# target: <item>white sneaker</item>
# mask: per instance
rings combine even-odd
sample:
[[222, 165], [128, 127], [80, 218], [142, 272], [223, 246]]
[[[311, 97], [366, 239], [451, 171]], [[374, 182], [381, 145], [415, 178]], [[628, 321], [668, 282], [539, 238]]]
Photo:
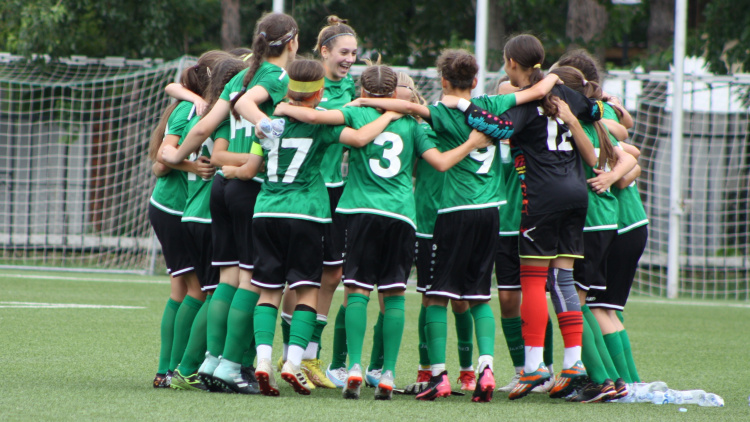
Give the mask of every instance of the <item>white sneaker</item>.
[[360, 388], [363, 380], [361, 366], [358, 364], [354, 364], [348, 372], [348, 374], [345, 386], [342, 392], [343, 397], [346, 399], [359, 399], [360, 395]]
[[504, 386], [498, 388], [497, 391], [502, 392], [509, 392], [513, 390], [513, 389], [518, 383], [520, 379], [520, 373], [515, 373], [515, 374], [508, 384]]
[[550, 375], [551, 375], [549, 379], [545, 382], [535, 387], [530, 391], [533, 393], [537, 393], [548, 394], [554, 385], [556, 380], [555, 376], [552, 372]]
[[297, 394], [309, 395], [311, 391], [305, 375], [302, 371], [300, 366], [293, 365], [291, 361], [287, 360], [283, 366], [281, 372], [281, 377], [291, 385]]
[[255, 374], [262, 394], [268, 396], [279, 396], [279, 390], [274, 375], [273, 366], [270, 360], [266, 359], [260, 359]]
[[326, 377], [338, 388], [343, 388], [346, 382], [348, 376], [348, 372], [345, 367], [335, 368], [332, 369], [329, 364], [326, 370]]

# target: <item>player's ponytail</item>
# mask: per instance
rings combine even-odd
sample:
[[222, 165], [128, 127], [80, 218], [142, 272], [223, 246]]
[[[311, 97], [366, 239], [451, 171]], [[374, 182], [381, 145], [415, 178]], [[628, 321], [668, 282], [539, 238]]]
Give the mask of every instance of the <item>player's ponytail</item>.
[[277, 57], [281, 55], [289, 42], [293, 40], [298, 32], [298, 27], [296, 22], [291, 16], [281, 13], [270, 13], [263, 16], [257, 23], [252, 46], [253, 55], [249, 58], [250, 66], [243, 80], [243, 89], [230, 101], [231, 111], [234, 117], [239, 121], [240, 115], [235, 109], [235, 105], [245, 92], [250, 88], [249, 85], [263, 62], [270, 57]]
[[[597, 82], [586, 80], [582, 72], [575, 68], [568, 66], [562, 66], [551, 69], [550, 73], [558, 75], [560, 79], [567, 87], [584, 95], [589, 98], [597, 99], [601, 97], [601, 88]], [[600, 121], [595, 121], [594, 125], [599, 141], [599, 162], [598, 167], [603, 170], [608, 165], [613, 168], [617, 160], [617, 156], [609, 137], [609, 133], [604, 124]]]
[[[511, 59], [515, 61], [520, 67], [529, 72], [529, 77], [530, 85], [540, 82], [545, 76], [541, 68], [544, 61], [545, 55], [543, 46], [537, 38], [531, 35], [523, 34], [514, 37], [507, 42], [504, 48], [504, 55], [506, 60]], [[542, 107], [546, 116], [553, 116], [557, 114], [557, 107], [551, 102], [551, 94], [547, 93], [540, 101]]]

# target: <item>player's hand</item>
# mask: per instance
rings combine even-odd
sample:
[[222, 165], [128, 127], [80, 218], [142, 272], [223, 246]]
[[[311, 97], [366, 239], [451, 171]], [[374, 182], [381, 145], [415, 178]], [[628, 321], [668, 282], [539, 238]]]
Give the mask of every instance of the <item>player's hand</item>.
[[600, 169], [594, 168], [593, 171], [597, 176], [593, 178], [588, 179], [587, 181], [589, 185], [594, 192], [598, 194], [602, 194], [609, 190], [609, 189], [616, 181], [613, 174], [610, 172], [606, 172]]
[[196, 166], [196, 170], [195, 174], [205, 180], [208, 180], [214, 176], [216, 169], [210, 162], [209, 158], [204, 156], [200, 156], [195, 162]]
[[362, 98], [358, 98], [344, 105], [344, 107], [349, 107], [347, 106], [356, 107], [362, 107], [363, 105], [363, 100]]
[[490, 137], [485, 134], [474, 129], [473, 128], [467, 141], [472, 145], [473, 149], [478, 149], [485, 148], [492, 145], [493, 141]]
[[170, 145], [164, 145], [162, 148], [162, 160], [167, 163], [175, 165], [180, 163], [182, 161], [177, 159], [177, 150], [174, 146]]
[[393, 121], [397, 120], [404, 116], [403, 114], [393, 111], [387, 111], [383, 114], [386, 116], [389, 116], [392, 122]]
[[234, 179], [238, 178], [238, 173], [239, 167], [235, 166], [230, 166], [226, 165], [228, 166], [222, 166], [221, 170], [222, 170], [223, 174], [226, 179]]
[[557, 117], [561, 119], [565, 124], [572, 124], [575, 120], [576, 124], [578, 121], [577, 117], [572, 113], [567, 103], [564, 101], [554, 96], [552, 99], [553, 104], [557, 107], [558, 110]]
[[440, 103], [444, 104], [447, 108], [456, 109], [458, 105], [460, 98], [456, 96], [450, 95], [445, 95], [440, 101]]
[[[255, 133], [258, 139], [262, 139], [266, 138], [266, 136], [264, 132], [260, 129], [260, 125], [256, 125], [255, 128]], [[279, 105], [281, 105], [280, 103]]]
[[[273, 115], [278, 116], [287, 116], [286, 111], [290, 105], [291, 104], [289, 104], [285, 102], [280, 102], [276, 107], [274, 111]], [[257, 132], [257, 126], [256, 128], [256, 134]]]
[[202, 99], [194, 101], [194, 105], [196, 108], [196, 112], [199, 116], [203, 116], [204, 114], [207, 110], [209, 105], [206, 101], [201, 98]]

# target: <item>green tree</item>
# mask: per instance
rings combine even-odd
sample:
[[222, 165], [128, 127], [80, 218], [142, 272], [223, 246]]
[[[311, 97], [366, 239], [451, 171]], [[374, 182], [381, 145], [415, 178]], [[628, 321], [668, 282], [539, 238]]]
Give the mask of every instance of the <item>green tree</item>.
[[192, 50], [192, 46], [218, 45], [220, 22], [220, 0], [166, 0], [146, 2], [138, 0], [5, 0], [0, 7], [0, 17], [3, 23], [0, 27], [0, 46], [2, 50], [29, 56], [33, 54], [47, 54], [54, 58], [75, 55], [86, 55], [94, 57], [121, 56], [128, 58], [157, 57], [172, 58], [184, 54], [197, 52]]
[[700, 31], [700, 41], [696, 42], [695, 52], [699, 54], [704, 53], [711, 71], [721, 74], [750, 71], [750, 0], [731, 1], [727, 0], [713, 0], [705, 6], [704, 15], [705, 19]]

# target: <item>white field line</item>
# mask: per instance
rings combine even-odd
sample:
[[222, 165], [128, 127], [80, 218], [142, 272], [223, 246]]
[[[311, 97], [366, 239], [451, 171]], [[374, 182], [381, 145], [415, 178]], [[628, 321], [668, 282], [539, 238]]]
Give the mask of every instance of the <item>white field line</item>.
[[[30, 279], [60, 280], [73, 281], [87, 281], [102, 282], [125, 283], [162, 284], [169, 284], [169, 278], [159, 279], [127, 279], [105, 278], [73, 277], [69, 276], [47, 275], [17, 274], [2, 274], [2, 277]], [[710, 302], [675, 300], [669, 300], [642, 298], [630, 298], [628, 302], [635, 303], [649, 303], [663, 305], [715, 307], [724, 307], [746, 309], [750, 309], [750, 303], [746, 304], [740, 303], [728, 303]], [[416, 294], [417, 292], [409, 288], [406, 293], [411, 294]], [[339, 286], [337, 290], [342, 291], [344, 286]], [[496, 296], [496, 291], [492, 291], [493, 297]]]
[[106, 278], [77, 277], [71, 276], [45, 275], [23, 274], [14, 273], [16, 274], [0, 274], [0, 276], [8, 278], [36, 279], [51, 280], [80, 281], [105, 282], [128, 283], [162, 284], [169, 284], [170, 282], [168, 277], [163, 279], [128, 279]]
[[46, 303], [24, 302], [0, 302], [0, 308], [30, 308], [37, 309], [41, 308], [46, 309], [69, 309], [71, 308], [80, 309], [145, 309], [145, 307], [131, 306], [103, 305], [81, 304]]

